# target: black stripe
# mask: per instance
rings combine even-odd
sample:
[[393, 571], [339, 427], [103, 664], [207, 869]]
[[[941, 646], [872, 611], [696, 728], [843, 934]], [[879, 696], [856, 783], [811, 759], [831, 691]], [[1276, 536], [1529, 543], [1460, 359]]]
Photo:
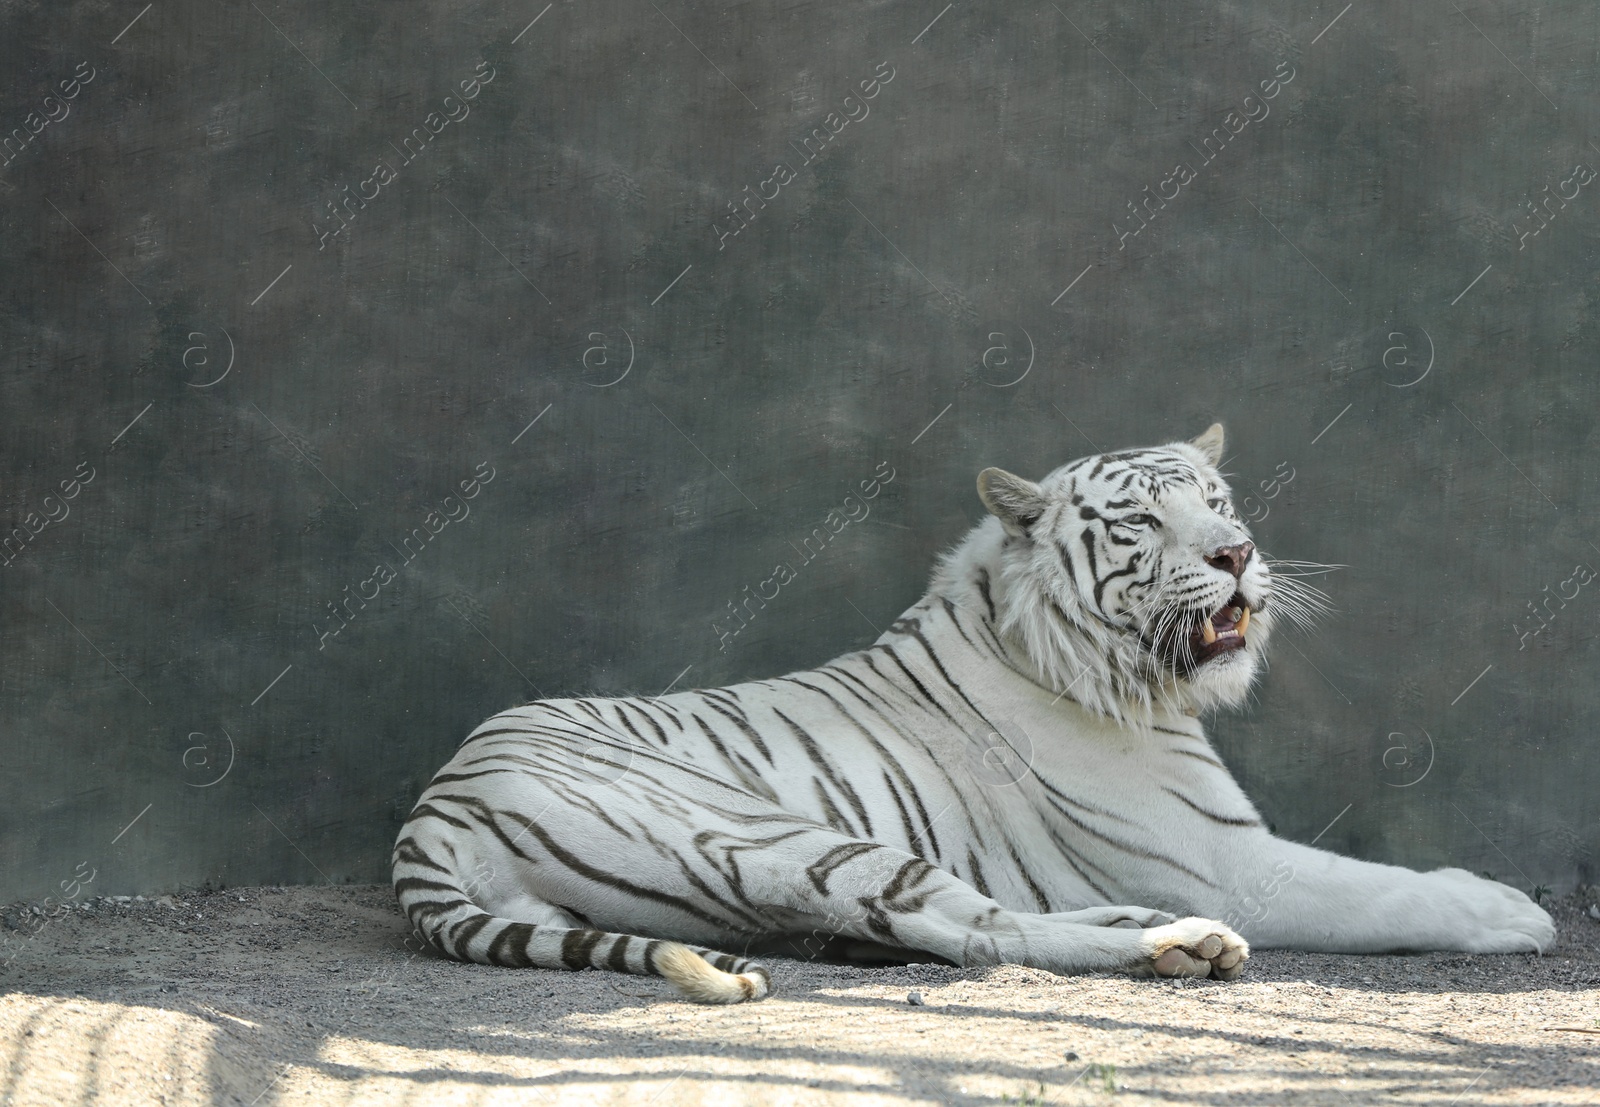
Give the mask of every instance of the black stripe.
[[1217, 823], [1224, 825], [1240, 827], [1254, 827], [1262, 825], [1258, 819], [1242, 819], [1218, 815], [1200, 806], [1186, 796], [1171, 787], [1163, 785], [1163, 790], [1169, 793], [1197, 812]]
[[1171, 858], [1150, 851], [1110, 836], [1091, 827], [1087, 824], [1075, 818], [1060, 804], [1050, 800], [1051, 804], [1062, 817], [1083, 832], [1129, 854], [1166, 865], [1196, 880], [1210, 888], [1220, 890], [1219, 886], [1192, 869]]
[[994, 656], [1010, 667], [1009, 652], [1004, 644], [998, 638], [996, 630], [990, 622], [980, 620], [978, 626], [980, 634], [989, 644], [991, 652]]
[[775, 766], [775, 762], [769, 749], [761, 737], [748, 721], [742, 710], [730, 710], [722, 706], [706, 692], [700, 692], [701, 697], [711, 708], [730, 720], [743, 732], [769, 764]]
[[456, 773], [447, 773], [441, 772], [433, 777], [430, 786], [434, 784], [449, 783], [465, 780], [473, 779], [484, 776], [515, 771], [507, 768], [492, 768], [474, 772]]
[[[492, 819], [485, 818], [477, 809], [488, 812], [487, 804], [475, 797], [450, 794], [442, 794], [435, 798], [444, 801], [458, 803], [466, 808], [477, 817], [480, 823], [487, 826], [506, 847], [517, 856], [531, 863], [536, 863], [536, 859], [517, 847], [516, 841], [508, 837]], [[470, 824], [462, 824], [470, 829]]]
[[[519, 735], [528, 733], [532, 722], [525, 721], [524, 726], [514, 727], [507, 727], [494, 730], [476, 732], [470, 735], [463, 741], [462, 746], [483, 739], [515, 734]], [[549, 710], [549, 705], [540, 705]]]
[[[1086, 526], [1079, 537], [1087, 558], [1090, 579], [1098, 581], [1099, 577], [1099, 568], [1094, 543], [1094, 534], [1092, 528]], [[1098, 607], [1098, 600], [1095, 605]]]
[[1034, 897], [1041, 913], [1049, 913], [1053, 910], [1049, 899], [1035, 881], [1027, 867], [1023, 863], [1017, 852], [1015, 845], [1007, 838], [1006, 843], [1009, 854], [1018, 871], [1025, 881]]
[[[573, 715], [559, 702], [553, 701], [541, 701], [540, 705], [544, 711], [556, 715], [569, 722], [577, 721]], [[564, 703], [576, 703], [569, 700]]]
[[1178, 748], [1173, 748], [1171, 752], [1197, 759], [1213, 767], [1226, 771], [1226, 767], [1223, 763], [1216, 759], [1196, 751]]
[[1084, 866], [1096, 869], [1109, 882], [1109, 874], [1072, 849], [1048, 822], [1045, 824], [1047, 833], [1057, 847], [1062, 857], [1078, 876], [1083, 880], [1103, 898], [1109, 902], [1115, 899], [1086, 872]]
[[925, 703], [935, 708], [948, 720], [959, 725], [953, 716], [934, 698], [929, 690], [922, 682], [910, 669], [890, 646], [874, 645], [870, 650], [880, 650], [889, 656], [910, 680], [917, 689]]
[[812, 781], [814, 790], [822, 809], [822, 822], [844, 834], [853, 835], [857, 833], [856, 828], [853, 827], [828, 794], [821, 780], [813, 776]]
[[447, 913], [461, 907], [470, 907], [476, 909], [476, 905], [463, 897], [447, 900], [413, 900], [406, 904], [406, 913], [414, 922], [418, 918], [427, 918]]
[[[748, 797], [748, 791], [738, 787], [725, 778], [697, 768], [687, 762], [647, 747], [618, 746], [617, 748], [629, 752], [636, 762], [629, 767], [629, 774], [644, 779], [660, 787], [667, 787], [659, 778], [651, 775], [638, 766], [637, 760], [644, 757], [657, 764], [670, 767], [673, 771], [692, 775], [704, 783], [718, 787], [744, 797]], [[549, 773], [552, 767], [547, 761], [540, 761], [507, 752], [490, 754], [469, 764], [498, 759], [526, 766], [537, 774]], [[582, 734], [551, 730], [551, 734], [561, 738], [576, 738], [587, 741], [593, 741]], [[616, 737], [608, 734], [608, 738]]]
[[472, 939], [485, 927], [494, 920], [489, 914], [480, 912], [451, 926], [444, 938], [455, 948], [449, 952], [459, 959], [466, 960], [470, 959], [467, 950]]
[[454, 875], [453, 871], [430, 858], [414, 837], [408, 835], [397, 841], [393, 855], [393, 861], [419, 865], [430, 868], [450, 876]]
[[[882, 760], [891, 766], [908, 791], [914, 791], [914, 786], [908, 773], [891, 751], [884, 745], [872, 731], [850, 713], [838, 699], [827, 690], [797, 678], [789, 677], [784, 679], [801, 686], [825, 698], [845, 720], [851, 724], [867, 741]], [[888, 720], [871, 702], [853, 688], [846, 684], [846, 690], [893, 726], [892, 720]], [[828, 675], [844, 684], [837, 673], [818, 670], [818, 675]]]
[[470, 829], [470, 824], [458, 818], [445, 813], [439, 810], [430, 803], [419, 803], [408, 816], [407, 823], [422, 817], [430, 817], [435, 818], [459, 829]]
[[494, 964], [512, 968], [522, 968], [531, 967], [533, 963], [528, 954], [528, 945], [532, 938], [535, 928], [531, 923], [511, 922], [492, 940], [487, 953], [487, 959]]
[[[629, 881], [589, 865], [574, 853], [562, 847], [538, 824], [512, 811], [495, 812], [485, 803], [472, 797], [444, 797], [475, 810], [474, 815], [500, 837], [509, 843], [493, 817], [499, 815], [519, 824], [528, 832], [534, 835], [552, 858], [581, 876], [600, 884], [626, 891], [637, 896], [674, 907], [692, 916], [722, 927], [726, 921], [705, 911], [696, 902]], [[513, 847], [513, 852], [532, 862], [532, 857]]]
[[462, 890], [457, 884], [437, 881], [416, 877], [404, 877], [394, 881], [394, 887], [397, 897], [402, 897], [414, 890], [444, 891], [460, 895]]
[[[884, 713], [883, 706], [868, 697], [877, 695], [866, 683], [846, 669], [838, 667], [841, 661], [863, 660], [878, 675], [870, 657], [857, 653], [832, 662], [812, 672], [816, 675], [832, 677], [875, 715], [883, 720], [898, 737], [914, 739], [916, 734], [906, 734], [900, 730], [895, 719]], [[879, 743], [869, 730], [841, 707], [841, 712], [868, 737], [883, 758], [892, 766], [915, 807], [926, 832], [933, 856], [938, 859], [942, 852], [920, 793], [911, 777], [896, 758]], [[974, 822], [962, 793], [928, 748], [924, 746], [924, 751], [954, 792], [970, 825]], [[794, 678], [782, 678], [809, 688], [814, 687]], [[864, 691], [857, 691], [845, 678], [859, 686]]]
[[1075, 563], [1065, 542], [1057, 539], [1054, 545], [1066, 571], [1069, 580], [1076, 587], [1077, 577]]
[[989, 887], [983, 875], [980, 863], [974, 852], [969, 848], [967, 852], [967, 859], [969, 867], [972, 871], [972, 878], [970, 882], [977, 891], [987, 898], [993, 898]]
[[806, 868], [806, 873], [818, 892], [824, 895], [828, 894], [827, 883], [828, 877], [840, 867], [865, 853], [884, 848], [876, 843], [864, 842], [849, 842], [833, 848]]
[[[761, 932], [765, 925], [760, 909], [744, 891], [742, 880], [736, 871], [731, 879], [722, 873], [730, 891], [740, 902], [735, 903], [719, 893], [680, 856], [678, 860], [681, 876], [710, 903], [727, 911], [729, 917], [750, 931]], [[751, 910], [745, 910], [740, 904], [748, 905]], [[724, 922], [724, 928], [731, 924]]]
[[737, 771], [739, 767], [727, 748], [708, 723], [694, 712], [690, 712], [690, 716], [700, 727], [703, 733], [712, 743], [725, 762]]
[[990, 577], [987, 568], [980, 568], [977, 582], [977, 586], [987, 608], [989, 621], [993, 622], [996, 618], [996, 609], [992, 598], [990, 584]]
[[939, 675], [986, 727], [992, 730], [996, 729], [948, 673], [932, 646], [920, 630], [914, 634], [915, 639], [922, 647], [937, 670]]
[[881, 769], [882, 777], [891, 797], [895, 804], [901, 819], [903, 829], [907, 843], [907, 849], [920, 857], [924, 857], [922, 849], [918, 843], [908, 812], [897, 788], [887, 770]]
[[560, 955], [563, 963], [569, 968], [576, 970], [591, 967], [591, 956], [595, 947], [606, 935], [603, 931], [588, 929], [575, 929], [565, 932]]
[[[764, 850], [795, 837], [814, 833], [816, 829], [815, 820], [807, 818], [803, 827], [763, 837], [752, 837], [730, 833], [721, 829], [698, 831], [691, 840], [698, 855], [728, 883], [732, 891], [748, 906], [756, 906], [743, 892], [737, 854], [757, 850]], [[650, 836], [650, 842], [670, 858], [683, 865], [684, 860], [681, 855], [669, 849]], [[772, 820], [762, 818], [764, 825]]]
[[664, 747], [670, 743], [664, 730], [655, 720], [651, 713], [642, 706], [630, 701], [630, 705], [635, 710], [656, 733], [660, 742]]
[[682, 733], [687, 733], [687, 729], [680, 720], [676, 708], [658, 698], [650, 701], [651, 707], [655, 710], [664, 712], [668, 721], [673, 723]]
[[587, 811], [597, 819], [605, 823], [623, 837], [631, 840], [636, 837], [632, 832], [610, 816], [606, 808], [600, 801], [589, 794], [597, 780], [602, 784], [606, 783], [603, 777], [598, 778], [592, 773], [570, 785], [564, 780], [558, 779], [551, 767], [545, 767], [541, 773], [541, 784], [572, 807]]
[[1097, 580], [1094, 592], [1095, 605], [1103, 610], [1103, 597], [1104, 591], [1109, 582], [1117, 578], [1130, 575], [1138, 571], [1142, 557], [1141, 553], [1135, 553], [1129, 560], [1126, 567], [1109, 573], [1104, 577]]
[[910, 913], [921, 909], [925, 901], [933, 892], [928, 892], [903, 905], [899, 904], [889, 905], [884, 902], [892, 899], [897, 900], [913, 891], [925, 881], [933, 872], [940, 871], [921, 859], [912, 859], [905, 862], [898, 870], [890, 882], [877, 897], [879, 902], [900, 913]]
[[872, 825], [864, 805], [847, 779], [841, 780], [810, 734], [781, 711], [773, 707], [773, 712], [791, 731], [808, 757], [823, 773], [836, 790], [845, 798], [860, 820], [866, 836], [872, 835]]
[[957, 612], [957, 608], [949, 599], [940, 597], [947, 616], [967, 645], [977, 651], [977, 646], [966, 633], [960, 622]]
[[732, 756], [737, 759], [737, 764], [745, 770], [740, 779], [751, 790], [774, 802], [778, 801], [776, 795], [762, 776], [760, 770], [751, 760], [740, 753], [735, 752]]
[[613, 971], [626, 973], [631, 971], [626, 954], [633, 939], [631, 935], [622, 934], [616, 936], [607, 956], [606, 966]]
[[611, 703], [617, 715], [617, 722], [626, 729], [635, 740], [642, 744], [646, 741], [643, 736], [631, 723], [623, 706], [623, 701], [615, 700]]
[[1144, 823], [1099, 806], [1077, 799], [1067, 794], [1047, 779], [1034, 772], [1035, 777], [1053, 797], [1089, 813], [1116, 820], [1133, 827], [1143, 827]]

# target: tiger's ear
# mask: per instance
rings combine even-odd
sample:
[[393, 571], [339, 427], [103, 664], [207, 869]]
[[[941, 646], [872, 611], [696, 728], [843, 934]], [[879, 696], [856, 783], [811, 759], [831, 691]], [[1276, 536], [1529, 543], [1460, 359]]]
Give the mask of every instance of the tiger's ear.
[[1214, 467], [1218, 466], [1222, 460], [1224, 449], [1224, 429], [1221, 423], [1213, 423], [1204, 433], [1189, 442], [1206, 456], [1210, 464]]
[[1001, 521], [1007, 531], [1014, 535], [1023, 535], [1042, 515], [1047, 505], [1045, 498], [1039, 486], [1030, 481], [998, 468], [990, 467], [980, 473], [977, 480], [978, 492], [986, 508]]

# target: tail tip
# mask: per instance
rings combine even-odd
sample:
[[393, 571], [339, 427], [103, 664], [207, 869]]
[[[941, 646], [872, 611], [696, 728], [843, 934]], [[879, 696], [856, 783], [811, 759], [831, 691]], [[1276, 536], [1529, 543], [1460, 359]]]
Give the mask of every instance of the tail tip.
[[692, 1001], [713, 1004], [730, 1004], [762, 999], [770, 994], [770, 976], [764, 968], [752, 964], [744, 973], [730, 973], [717, 968], [689, 947], [669, 941], [656, 950], [654, 960], [656, 970]]

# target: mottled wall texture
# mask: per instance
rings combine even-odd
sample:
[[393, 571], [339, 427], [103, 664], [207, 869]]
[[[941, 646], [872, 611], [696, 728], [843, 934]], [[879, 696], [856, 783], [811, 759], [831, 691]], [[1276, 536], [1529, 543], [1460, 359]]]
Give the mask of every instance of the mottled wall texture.
[[[1086, 452], [1188, 437], [1221, 419], [1242, 509], [1270, 554], [1347, 566], [1321, 579], [1339, 607], [1315, 634], [1285, 633], [1250, 709], [1210, 720], [1220, 750], [1280, 834], [1420, 868], [1455, 863], [1529, 889], [1594, 880], [1600, 841], [1600, 596], [1595, 433], [1600, 198], [1595, 4], [1063, 1], [1043, 4], [567, 2], [157, 3], [7, 4], [0, 32], [0, 528], [0, 899], [260, 883], [380, 881], [399, 819], [473, 724], [540, 694], [657, 692], [777, 674], [862, 645], [921, 594], [932, 559], [981, 515], [973, 477], [991, 463], [1035, 476]], [[743, 624], [727, 614], [867, 479], [878, 495]]]

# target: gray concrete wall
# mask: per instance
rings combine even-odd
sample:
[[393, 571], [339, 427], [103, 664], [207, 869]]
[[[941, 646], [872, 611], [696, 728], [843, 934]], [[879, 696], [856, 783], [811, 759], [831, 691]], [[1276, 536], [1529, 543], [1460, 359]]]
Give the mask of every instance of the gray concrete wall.
[[[1342, 609], [1313, 636], [1285, 634], [1252, 708], [1213, 721], [1219, 747], [1280, 833], [1374, 859], [1485, 870], [1524, 888], [1593, 879], [1600, 834], [1600, 769], [1588, 754], [1600, 710], [1595, 449], [1597, 165], [1594, 7], [1215, 3], [1004, 5], [751, 3], [305, 4], [71, 4], [9, 9], [0, 38], [0, 125], [11, 138], [0, 174], [0, 521], [15, 538], [0, 572], [0, 899], [214, 884], [380, 880], [398, 819], [472, 724], [533, 696], [713, 685], [808, 666], [863, 643], [920, 594], [932, 558], [980, 516], [972, 477], [990, 463], [1036, 475], [1093, 449], [1149, 444], [1225, 422], [1241, 501], [1270, 553], [1350, 566], [1325, 582]], [[875, 502], [737, 635], [719, 641], [723, 612], [883, 462], [895, 473]]]

